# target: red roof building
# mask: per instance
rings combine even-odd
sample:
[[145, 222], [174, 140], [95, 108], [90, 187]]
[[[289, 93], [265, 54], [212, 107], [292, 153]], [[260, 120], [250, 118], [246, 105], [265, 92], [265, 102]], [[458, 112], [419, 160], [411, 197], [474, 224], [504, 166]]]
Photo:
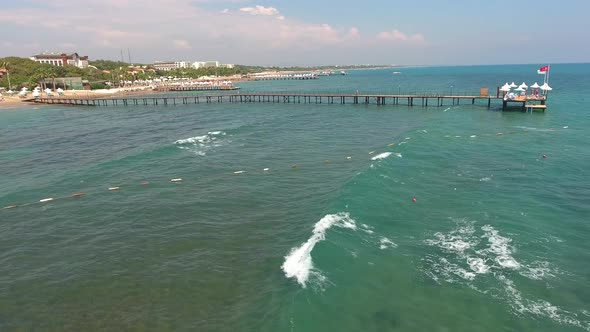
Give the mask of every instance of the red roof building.
[[88, 68], [88, 56], [80, 56], [76, 53], [68, 54], [63, 53], [61, 54], [52, 54], [45, 53], [43, 54], [35, 55], [29, 58], [32, 60], [40, 63], [53, 65], [56, 66], [72, 65], [81, 68]]

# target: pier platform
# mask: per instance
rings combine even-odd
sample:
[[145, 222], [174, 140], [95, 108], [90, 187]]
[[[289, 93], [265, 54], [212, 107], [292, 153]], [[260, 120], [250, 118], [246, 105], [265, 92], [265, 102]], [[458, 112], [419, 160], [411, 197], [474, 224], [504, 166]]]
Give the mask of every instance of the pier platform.
[[[521, 109], [525, 110], [525, 103], [530, 106], [535, 104], [529, 100], [508, 101], [499, 96], [473, 96], [440, 95], [382, 94], [328, 94], [306, 93], [236, 93], [184, 96], [152, 96], [148, 95], [116, 97], [88, 97], [84, 98], [62, 97], [45, 97], [26, 100], [40, 104], [52, 104], [94, 106], [175, 105], [209, 103], [285, 103], [308, 104], [348, 104], [399, 105], [429, 107], [438, 107], [465, 104], [480, 105], [490, 108], [493, 102], [502, 102], [502, 110], [507, 110], [509, 102], [515, 102], [522, 103]], [[531, 107], [537, 109], [546, 109], [545, 100], [541, 100], [542, 104]]]

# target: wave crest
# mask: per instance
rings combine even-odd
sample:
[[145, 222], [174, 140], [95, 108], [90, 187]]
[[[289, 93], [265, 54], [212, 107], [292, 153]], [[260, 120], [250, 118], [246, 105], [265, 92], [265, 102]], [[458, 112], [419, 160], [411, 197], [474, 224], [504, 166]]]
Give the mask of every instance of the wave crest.
[[304, 243], [297, 247], [293, 248], [287, 256], [285, 256], [285, 260], [281, 267], [287, 278], [295, 278], [300, 285], [305, 288], [309, 278], [313, 274], [321, 281], [325, 281], [325, 278], [321, 275], [320, 271], [314, 268], [311, 253], [317, 243], [324, 240], [326, 231], [333, 226], [357, 230], [356, 222], [350, 217], [349, 213], [342, 213], [330, 214], [326, 215], [315, 224], [311, 237]]

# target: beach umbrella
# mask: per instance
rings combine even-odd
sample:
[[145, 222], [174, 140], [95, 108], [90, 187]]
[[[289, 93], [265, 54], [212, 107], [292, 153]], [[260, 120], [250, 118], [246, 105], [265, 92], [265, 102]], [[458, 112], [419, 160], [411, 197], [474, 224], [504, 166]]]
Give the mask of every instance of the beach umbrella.
[[519, 87], [521, 87], [526, 90], [528, 87], [525, 83], [524, 81]]
[[537, 83], [536, 81], [531, 87], [533, 89], [537, 89], [541, 87], [537, 84]]
[[542, 90], [546, 91], [550, 91], [553, 89], [546, 83], [545, 83], [539, 88]]
[[511, 88], [516, 88], [517, 86], [513, 81], [510, 85]]
[[509, 92], [511, 90], [510, 86], [504, 86], [499, 89], [504, 92]]
[[520, 86], [516, 89], [514, 90], [516, 91], [520, 91], [518, 92], [525, 91], [525, 89], [521, 86]]

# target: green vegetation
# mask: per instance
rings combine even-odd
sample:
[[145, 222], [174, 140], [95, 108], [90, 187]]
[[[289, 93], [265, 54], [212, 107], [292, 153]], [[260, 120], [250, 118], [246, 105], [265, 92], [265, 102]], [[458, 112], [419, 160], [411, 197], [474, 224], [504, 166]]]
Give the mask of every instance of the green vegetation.
[[[0, 68], [5, 68], [9, 70], [11, 87], [14, 91], [24, 86], [35, 86], [41, 81], [46, 78], [67, 77], [81, 77], [86, 80], [93, 81], [104, 81], [110, 79], [110, 75], [105, 74], [100, 70], [91, 68], [83, 69], [72, 66], [53, 66], [46, 64], [41, 64], [26, 58], [11, 57], [0, 58]], [[8, 75], [5, 75], [0, 81], [0, 87], [9, 88]]]
[[[105, 60], [97, 60], [89, 62], [89, 68], [82, 69], [74, 66], [54, 66], [38, 63], [27, 58], [12, 57], [0, 58], [0, 68], [8, 69], [8, 74], [0, 78], [0, 87], [9, 88], [9, 77], [10, 79], [10, 88], [17, 90], [24, 86], [31, 87], [48, 78], [67, 77], [79, 77], [90, 82], [92, 88], [105, 87], [104, 82], [111, 81], [116, 86], [122, 81], [144, 80], [164, 76], [196, 78], [207, 76], [221, 76], [244, 75], [251, 73], [266, 71], [301, 71], [324, 70], [328, 71], [361, 68], [388, 67], [386, 66], [330, 66], [308, 67], [270, 67], [237, 65], [233, 68], [212, 67], [195, 69], [191, 68], [181, 68], [168, 71], [155, 71], [146, 65], [138, 65], [130, 66], [125, 62]], [[133, 71], [132, 67], [143, 69]]]

